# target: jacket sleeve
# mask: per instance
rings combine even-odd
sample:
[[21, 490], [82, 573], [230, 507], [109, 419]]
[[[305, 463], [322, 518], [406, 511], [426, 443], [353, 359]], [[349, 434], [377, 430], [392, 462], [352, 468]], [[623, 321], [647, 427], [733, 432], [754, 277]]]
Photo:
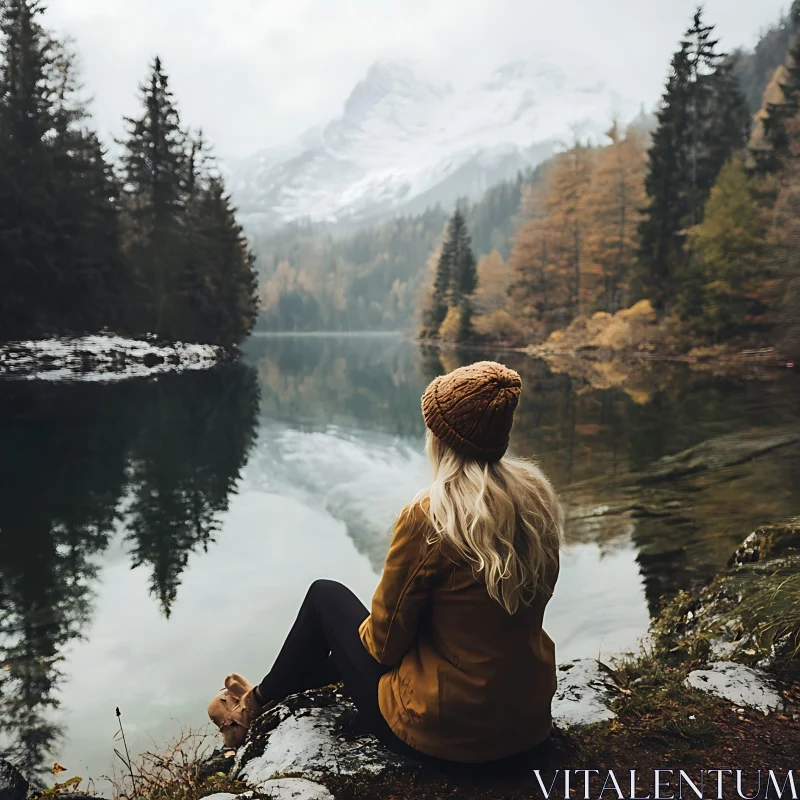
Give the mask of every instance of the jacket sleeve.
[[372, 601], [371, 615], [360, 625], [359, 632], [363, 645], [379, 663], [389, 666], [397, 665], [414, 641], [420, 616], [428, 603], [437, 569], [437, 546], [426, 543], [427, 524], [421, 509], [406, 507], [397, 521], [381, 579]]

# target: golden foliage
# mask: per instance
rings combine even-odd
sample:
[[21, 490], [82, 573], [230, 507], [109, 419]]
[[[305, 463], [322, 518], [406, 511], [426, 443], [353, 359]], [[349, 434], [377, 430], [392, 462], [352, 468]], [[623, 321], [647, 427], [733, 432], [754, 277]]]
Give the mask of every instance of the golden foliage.
[[638, 227], [645, 202], [644, 184], [647, 166], [646, 137], [635, 128], [623, 133], [615, 123], [608, 133], [610, 144], [599, 149], [577, 143], [554, 160], [541, 185], [532, 187], [523, 196], [523, 210], [526, 220], [517, 233], [509, 262], [511, 274], [510, 306], [515, 315], [529, 326], [563, 324], [578, 315], [600, 309], [614, 312], [628, 300], [630, 283], [635, 267], [635, 256], [638, 245]]
[[606, 312], [597, 312], [590, 317], [582, 316], [576, 317], [566, 329], [552, 332], [544, 344], [533, 347], [536, 353], [545, 355], [584, 350], [598, 350], [619, 352], [640, 349], [647, 349], [650, 343], [663, 334], [657, 323], [657, 315], [649, 300], [641, 300], [631, 307], [620, 311], [613, 315]]
[[800, 360], [800, 113], [786, 126], [791, 137], [789, 155], [786, 159], [780, 176], [780, 186], [773, 211], [772, 223], [768, 236], [780, 282], [781, 304], [782, 350], [790, 357]]
[[521, 328], [506, 309], [496, 309], [488, 314], [476, 316], [473, 320], [474, 329], [483, 339], [506, 343], [516, 343], [522, 341], [523, 335]]
[[509, 271], [507, 265], [498, 251], [494, 250], [489, 254], [481, 257], [477, 265], [477, 289], [474, 295], [474, 300], [476, 311], [481, 314], [488, 314], [504, 307], [506, 302], [509, 284]]
[[645, 180], [647, 168], [646, 138], [638, 131], [632, 130], [623, 136], [615, 122], [608, 134], [613, 143], [599, 151], [586, 202], [590, 211], [585, 244], [585, 272], [597, 278], [593, 287], [586, 287], [592, 307], [600, 307], [612, 313], [625, 306], [629, 299], [628, 286], [635, 270], [636, 254], [639, 245], [638, 230], [646, 203]]
[[782, 104], [785, 100], [781, 86], [786, 80], [788, 76], [788, 70], [785, 65], [781, 65], [775, 71], [765, 89], [763, 95], [762, 105], [760, 109], [754, 116], [754, 124], [749, 143], [749, 150], [754, 151], [763, 150], [767, 148], [765, 140], [764, 120], [768, 115], [767, 109], [770, 104]]
[[460, 308], [451, 305], [446, 316], [439, 329], [438, 334], [439, 338], [445, 342], [454, 343], [459, 341], [461, 337], [462, 323], [462, 312]]

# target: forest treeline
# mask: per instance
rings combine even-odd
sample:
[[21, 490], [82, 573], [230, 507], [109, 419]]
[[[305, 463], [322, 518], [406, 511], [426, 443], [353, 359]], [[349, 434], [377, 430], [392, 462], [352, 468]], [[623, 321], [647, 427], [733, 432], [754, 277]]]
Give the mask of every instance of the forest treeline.
[[[790, 230], [793, 162], [792, 123], [799, 3], [795, 2], [790, 12], [762, 34], [753, 52], [725, 52], [698, 10], [669, 64], [667, 83], [655, 120], [643, 116], [629, 124], [611, 123], [605, 144], [577, 140], [531, 175], [498, 187], [477, 203], [462, 202], [449, 221], [441, 209], [387, 223], [341, 238], [315, 236], [313, 227], [283, 231], [282, 238], [259, 242], [264, 268], [261, 290], [264, 327], [289, 330], [420, 327], [422, 337], [528, 342], [597, 310], [612, 313], [646, 297], [664, 317], [679, 321], [687, 335], [718, 341], [737, 336], [759, 340], [790, 329], [792, 288]], [[463, 270], [451, 256], [466, 240], [472, 252]], [[473, 292], [458, 288], [462, 273], [469, 284], [475, 271]]]
[[44, 5], [38, 0], [0, 0], [0, 341], [102, 331], [106, 328], [128, 335], [154, 334], [161, 339], [202, 341], [234, 346], [248, 334], [255, 322], [257, 298], [254, 259], [234, 213], [222, 179], [200, 133], [189, 133], [182, 125], [162, 62], [156, 58], [141, 88], [139, 113], [127, 121], [120, 162], [112, 165], [96, 133], [91, 129], [76, 70], [76, 54], [43, 26]]
[[[268, 330], [297, 331], [330, 330], [395, 330], [408, 327], [416, 316], [420, 293], [425, 279], [424, 266], [432, 250], [441, 239], [448, 220], [448, 212], [438, 206], [416, 216], [404, 216], [343, 236], [322, 232], [313, 224], [295, 223], [272, 235], [254, 241], [261, 271], [259, 327]], [[461, 203], [474, 245], [480, 253], [496, 250], [507, 258], [512, 235], [519, 221], [517, 217], [524, 187], [538, 180], [538, 172], [531, 171], [492, 187], [477, 203]]]

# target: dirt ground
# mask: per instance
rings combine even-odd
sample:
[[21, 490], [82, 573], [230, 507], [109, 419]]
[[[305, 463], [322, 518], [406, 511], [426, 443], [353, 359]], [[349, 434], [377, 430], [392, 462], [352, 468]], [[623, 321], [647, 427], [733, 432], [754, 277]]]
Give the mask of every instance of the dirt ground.
[[[749, 797], [764, 796], [770, 768], [782, 784], [789, 770], [795, 770], [795, 785], [800, 793], [800, 682], [784, 688], [785, 711], [765, 716], [759, 712], [740, 709], [699, 694], [685, 705], [680, 719], [670, 712], [637, 713], [632, 709], [610, 722], [592, 726], [576, 736], [558, 734], [526, 763], [501, 775], [471, 772], [448, 774], [422, 767], [414, 771], [397, 771], [373, 777], [332, 777], [324, 782], [338, 800], [438, 800], [442, 798], [473, 798], [477, 800], [519, 800], [545, 797], [534, 772], [537, 768], [545, 789], [553, 785], [550, 797], [566, 797], [563, 770], [572, 770], [569, 797], [616, 798], [620, 796], [609, 781], [608, 770], [613, 770], [625, 798], [630, 797], [630, 769], [637, 769], [636, 791], [638, 799], [654, 793], [654, 770], [683, 770], [698, 785], [701, 770], [734, 770], [731, 774], [723, 773], [723, 798], [738, 798], [735, 770], [742, 770], [742, 792]], [[703, 797], [716, 798], [718, 775], [706, 773]], [[676, 788], [674, 777], [671, 789], [665, 786], [666, 773], [662, 773], [660, 798], [668, 799]], [[590, 776], [587, 796], [583, 776], [573, 771], [586, 769], [600, 771]], [[762, 770], [761, 789], [758, 793], [758, 770]], [[684, 783], [683, 797], [696, 797], [688, 791]], [[783, 797], [792, 797], [789, 787]]]

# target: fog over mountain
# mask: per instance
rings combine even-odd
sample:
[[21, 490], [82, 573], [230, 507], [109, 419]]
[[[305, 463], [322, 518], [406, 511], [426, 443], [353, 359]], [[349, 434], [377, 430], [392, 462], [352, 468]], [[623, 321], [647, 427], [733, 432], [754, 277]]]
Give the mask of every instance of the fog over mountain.
[[378, 61], [352, 90], [339, 116], [312, 129], [284, 147], [266, 149], [249, 158], [229, 163], [232, 190], [244, 222], [251, 230], [275, 228], [287, 222], [305, 219], [327, 223], [361, 222], [402, 212], [414, 213], [439, 203], [447, 206], [460, 196], [477, 197], [488, 187], [515, 174], [518, 170], [537, 165], [574, 136], [600, 138], [615, 116], [624, 120], [634, 117], [640, 108], [601, 82], [573, 83], [555, 64], [515, 61], [498, 69], [479, 85], [457, 90], [449, 84], [427, 79], [412, 62]]

